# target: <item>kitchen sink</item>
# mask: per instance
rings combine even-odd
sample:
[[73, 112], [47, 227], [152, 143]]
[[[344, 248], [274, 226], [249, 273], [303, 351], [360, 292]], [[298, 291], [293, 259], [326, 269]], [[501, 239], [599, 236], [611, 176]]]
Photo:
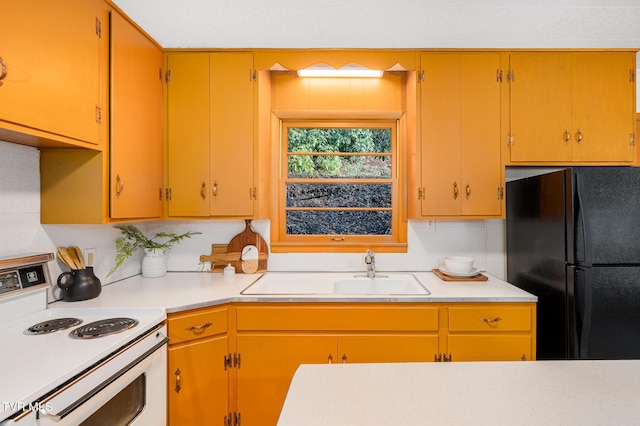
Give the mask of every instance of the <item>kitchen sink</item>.
[[413, 274], [399, 273], [382, 273], [373, 278], [368, 278], [365, 274], [312, 272], [306, 273], [280, 272], [268, 272], [240, 293], [246, 295], [305, 295], [332, 294], [387, 295], [426, 295], [431, 294]]
[[430, 294], [430, 292], [418, 281], [416, 277], [410, 274], [394, 275], [379, 274], [372, 278], [370, 278], [365, 275], [359, 275], [349, 278], [343, 278], [337, 279], [334, 283], [334, 293], [339, 294], [389, 294], [393, 295], [404, 294]]

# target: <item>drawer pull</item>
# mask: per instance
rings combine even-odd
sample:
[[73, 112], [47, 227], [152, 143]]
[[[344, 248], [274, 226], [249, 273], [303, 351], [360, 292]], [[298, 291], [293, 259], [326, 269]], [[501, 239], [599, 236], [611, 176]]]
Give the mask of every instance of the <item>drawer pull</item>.
[[481, 319], [480, 317], [480, 321], [489, 324], [493, 324], [498, 322], [502, 320], [500, 317], [490, 318], [486, 318], [482, 317]]
[[211, 321], [201, 325], [195, 326], [191, 326], [186, 328], [187, 331], [191, 331], [195, 333], [203, 331], [212, 325]]

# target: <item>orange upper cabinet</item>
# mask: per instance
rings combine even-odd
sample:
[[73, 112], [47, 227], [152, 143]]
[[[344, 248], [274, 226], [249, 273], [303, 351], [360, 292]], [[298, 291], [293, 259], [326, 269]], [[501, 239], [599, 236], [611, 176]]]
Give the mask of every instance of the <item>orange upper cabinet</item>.
[[4, 2], [0, 16], [0, 26], [2, 33], [0, 40], [0, 77], [0, 136], [6, 139], [40, 147], [72, 145], [91, 147], [101, 142], [101, 117], [107, 99], [101, 99], [101, 78], [106, 78], [106, 73], [100, 73], [100, 67], [106, 65], [100, 55], [101, 37], [108, 35], [108, 25], [105, 21], [105, 6], [100, 0], [67, 0], [49, 1], [24, 0]]
[[256, 195], [254, 162], [254, 87], [253, 54], [249, 52], [226, 52], [222, 53], [167, 53], [167, 65], [169, 76], [167, 86], [167, 111], [168, 217], [253, 217]]
[[255, 76], [253, 68], [253, 55], [249, 53], [213, 53], [210, 57], [210, 141], [211, 145], [210, 158], [210, 180], [212, 188], [212, 196], [210, 204], [210, 214], [214, 216], [253, 216], [256, 191], [254, 184], [254, 106], [253, 97]]
[[111, 16], [111, 82], [110, 145], [110, 218], [161, 218], [163, 213], [163, 146], [162, 121], [163, 97], [162, 74], [162, 50], [115, 11]]
[[501, 197], [503, 185], [500, 150], [501, 119], [501, 92], [500, 65], [501, 57], [499, 53], [427, 53], [421, 55], [420, 102], [420, 151], [418, 172], [421, 176], [416, 196], [419, 198], [417, 217], [499, 217], [502, 213], [502, 201]]
[[109, 141], [102, 150], [84, 149], [63, 150], [43, 148], [40, 159], [41, 195], [41, 223], [107, 223], [136, 218], [159, 219], [163, 214], [163, 159], [162, 116], [163, 106], [161, 73], [162, 59], [161, 49], [128, 21], [116, 12], [106, 9], [102, 33], [106, 49], [103, 73], [110, 76], [110, 82], [103, 89], [105, 93], [110, 92], [110, 109], [102, 110], [103, 132]]
[[524, 52], [511, 54], [509, 78], [510, 84], [511, 130], [508, 138], [510, 163], [528, 162], [533, 163], [632, 163], [635, 159], [634, 139], [635, 91], [635, 52]]
[[202, 53], [172, 53], [167, 55], [167, 132], [167, 178], [168, 216], [209, 216], [209, 182], [209, 55]]

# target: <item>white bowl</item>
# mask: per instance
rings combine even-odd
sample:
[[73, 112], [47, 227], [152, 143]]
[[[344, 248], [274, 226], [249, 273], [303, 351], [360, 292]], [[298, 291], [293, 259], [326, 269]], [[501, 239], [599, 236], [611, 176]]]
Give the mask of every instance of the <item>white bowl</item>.
[[450, 256], [444, 258], [444, 263], [447, 271], [454, 273], [467, 273], [471, 271], [473, 267], [474, 259], [469, 257], [459, 256]]

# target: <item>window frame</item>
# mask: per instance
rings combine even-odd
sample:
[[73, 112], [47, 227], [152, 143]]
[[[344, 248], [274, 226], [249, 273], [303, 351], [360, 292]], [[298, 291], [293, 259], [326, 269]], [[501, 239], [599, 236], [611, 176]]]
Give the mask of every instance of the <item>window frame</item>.
[[[400, 201], [405, 200], [403, 176], [404, 171], [400, 160], [402, 152], [400, 120], [396, 118], [375, 118], [327, 119], [308, 117], [302, 118], [298, 117], [287, 119], [279, 118], [279, 134], [277, 159], [276, 212], [272, 219], [271, 240], [271, 251], [276, 252], [359, 252], [369, 248], [383, 252], [406, 252], [406, 220]], [[387, 128], [391, 129], [390, 153], [366, 153], [370, 155], [380, 154], [391, 157], [391, 176], [387, 178], [318, 178], [317, 183], [391, 183], [391, 233], [387, 235], [288, 235], [286, 231], [287, 197], [287, 183], [309, 182], [304, 178], [288, 178], [288, 128]]]

